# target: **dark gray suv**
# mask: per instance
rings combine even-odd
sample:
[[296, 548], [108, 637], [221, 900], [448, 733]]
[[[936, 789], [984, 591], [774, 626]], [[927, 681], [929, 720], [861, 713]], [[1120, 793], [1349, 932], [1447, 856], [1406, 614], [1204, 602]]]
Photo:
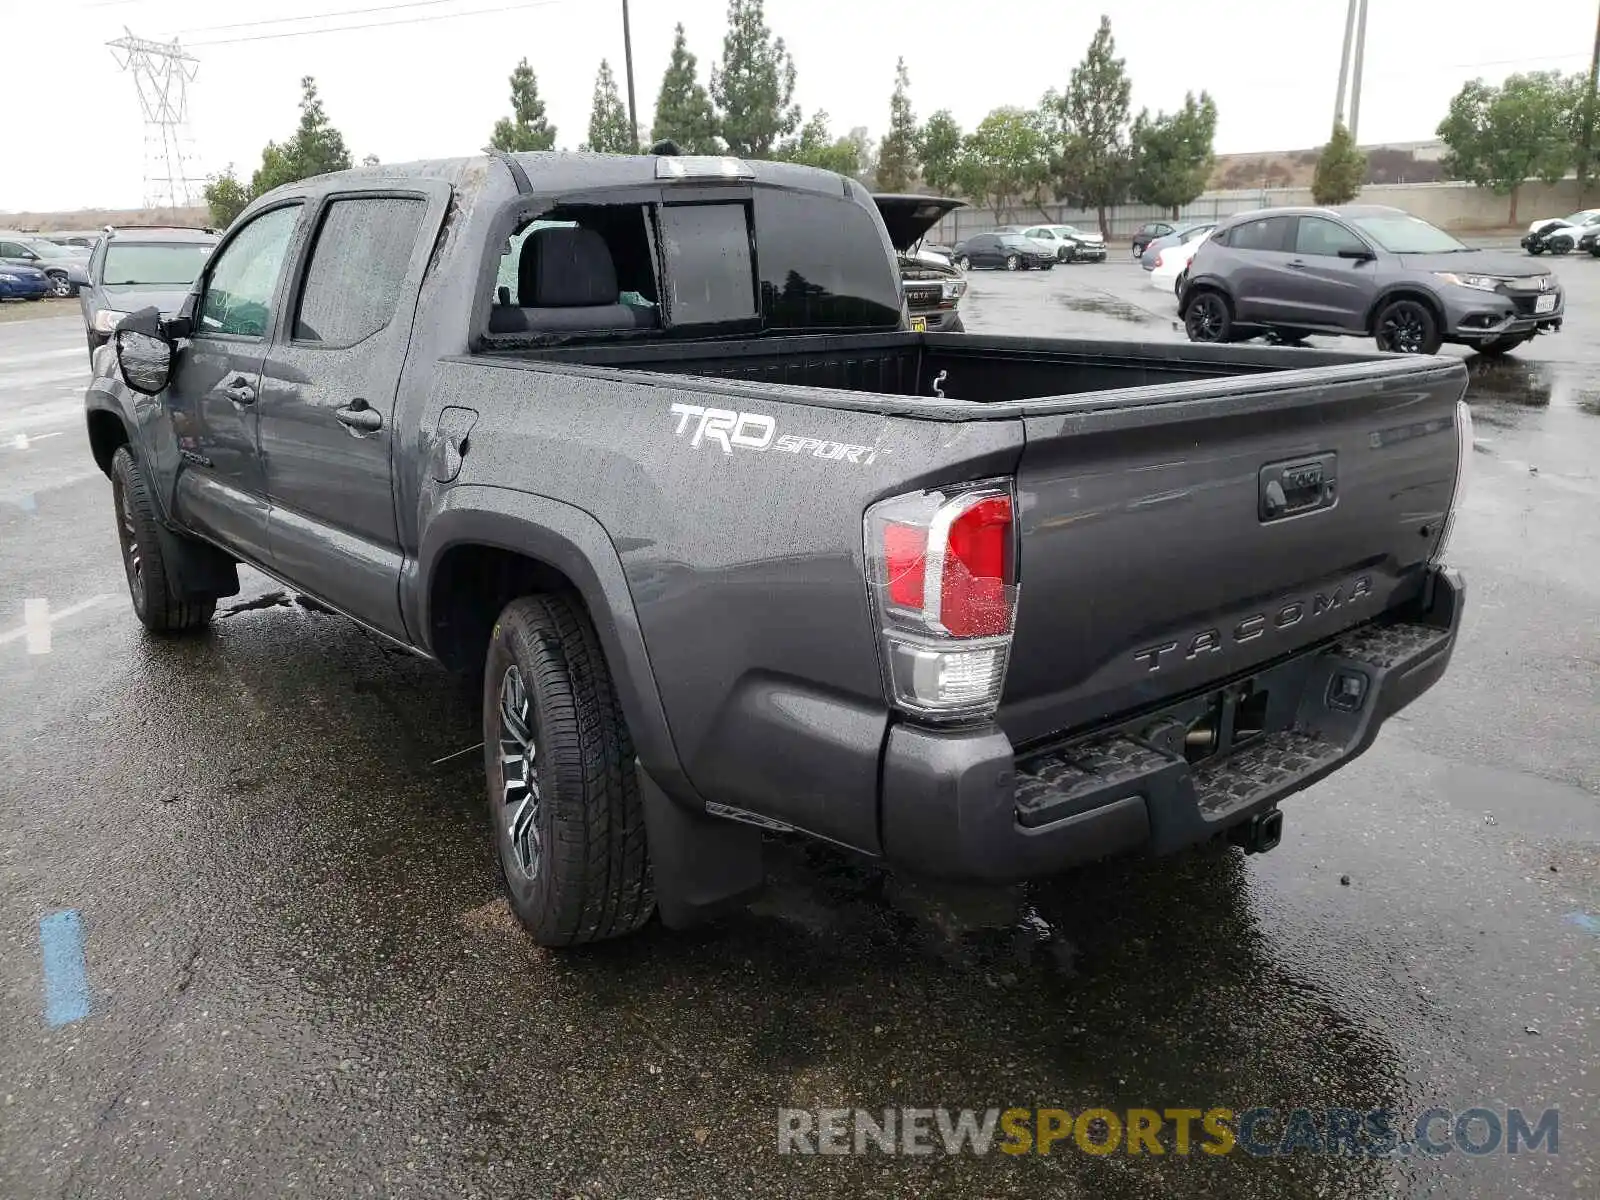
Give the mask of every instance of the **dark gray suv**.
[[1434, 354], [1444, 342], [1470, 346], [1481, 353], [1502, 354], [1563, 323], [1564, 298], [1557, 279], [1545, 268], [1522, 257], [1471, 248], [1429, 223], [1397, 209], [1377, 206], [1346, 206], [1335, 208], [1284, 208], [1244, 214], [1223, 224], [1195, 254], [1179, 306], [1190, 341], [1213, 343], [1241, 340], [1267, 332], [1289, 342], [1313, 333], [1373, 337], [1381, 350]]

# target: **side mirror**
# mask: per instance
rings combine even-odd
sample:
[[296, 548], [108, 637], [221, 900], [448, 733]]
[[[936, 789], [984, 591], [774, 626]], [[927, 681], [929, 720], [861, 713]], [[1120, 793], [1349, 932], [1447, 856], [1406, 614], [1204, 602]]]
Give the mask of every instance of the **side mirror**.
[[1375, 257], [1372, 252], [1364, 248], [1343, 248], [1338, 251], [1338, 258], [1353, 260], [1360, 262], [1370, 261]]
[[114, 336], [116, 356], [122, 379], [130, 389], [143, 395], [156, 395], [168, 386], [172, 367], [173, 347], [163, 331], [159, 309], [150, 307], [131, 314], [120, 322]]

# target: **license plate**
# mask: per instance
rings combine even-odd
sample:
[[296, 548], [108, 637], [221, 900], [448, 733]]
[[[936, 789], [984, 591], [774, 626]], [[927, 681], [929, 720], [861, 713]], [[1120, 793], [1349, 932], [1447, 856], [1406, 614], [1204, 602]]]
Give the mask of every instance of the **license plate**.
[[911, 331], [916, 332], [927, 332], [927, 322], [925, 317], [911, 317], [910, 326]]
[[1544, 294], [1537, 297], [1535, 309], [1536, 313], [1544, 313], [1553, 312], [1556, 306], [1557, 296], [1553, 294]]

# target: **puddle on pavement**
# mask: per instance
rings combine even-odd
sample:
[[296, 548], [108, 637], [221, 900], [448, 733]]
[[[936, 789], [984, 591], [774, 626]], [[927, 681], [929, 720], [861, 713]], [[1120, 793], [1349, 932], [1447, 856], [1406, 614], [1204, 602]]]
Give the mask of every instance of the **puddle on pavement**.
[[1130, 323], [1170, 323], [1170, 319], [1128, 302], [1106, 295], [1062, 295], [1055, 297], [1059, 302], [1074, 311], [1099, 315]]

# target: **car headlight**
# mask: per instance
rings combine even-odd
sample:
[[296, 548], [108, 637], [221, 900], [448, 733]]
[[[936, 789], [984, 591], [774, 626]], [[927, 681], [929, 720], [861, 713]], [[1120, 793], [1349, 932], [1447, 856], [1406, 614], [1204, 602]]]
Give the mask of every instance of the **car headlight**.
[[952, 279], [942, 281], [942, 300], [957, 300], [963, 295], [966, 288], [965, 281]]
[[1435, 272], [1436, 277], [1448, 283], [1473, 289], [1489, 292], [1496, 291], [1500, 282], [1496, 277], [1478, 274], [1461, 274], [1449, 272]]
[[109, 309], [102, 309], [97, 311], [93, 319], [94, 330], [99, 333], [108, 334], [113, 333], [117, 325], [128, 314], [122, 311]]

